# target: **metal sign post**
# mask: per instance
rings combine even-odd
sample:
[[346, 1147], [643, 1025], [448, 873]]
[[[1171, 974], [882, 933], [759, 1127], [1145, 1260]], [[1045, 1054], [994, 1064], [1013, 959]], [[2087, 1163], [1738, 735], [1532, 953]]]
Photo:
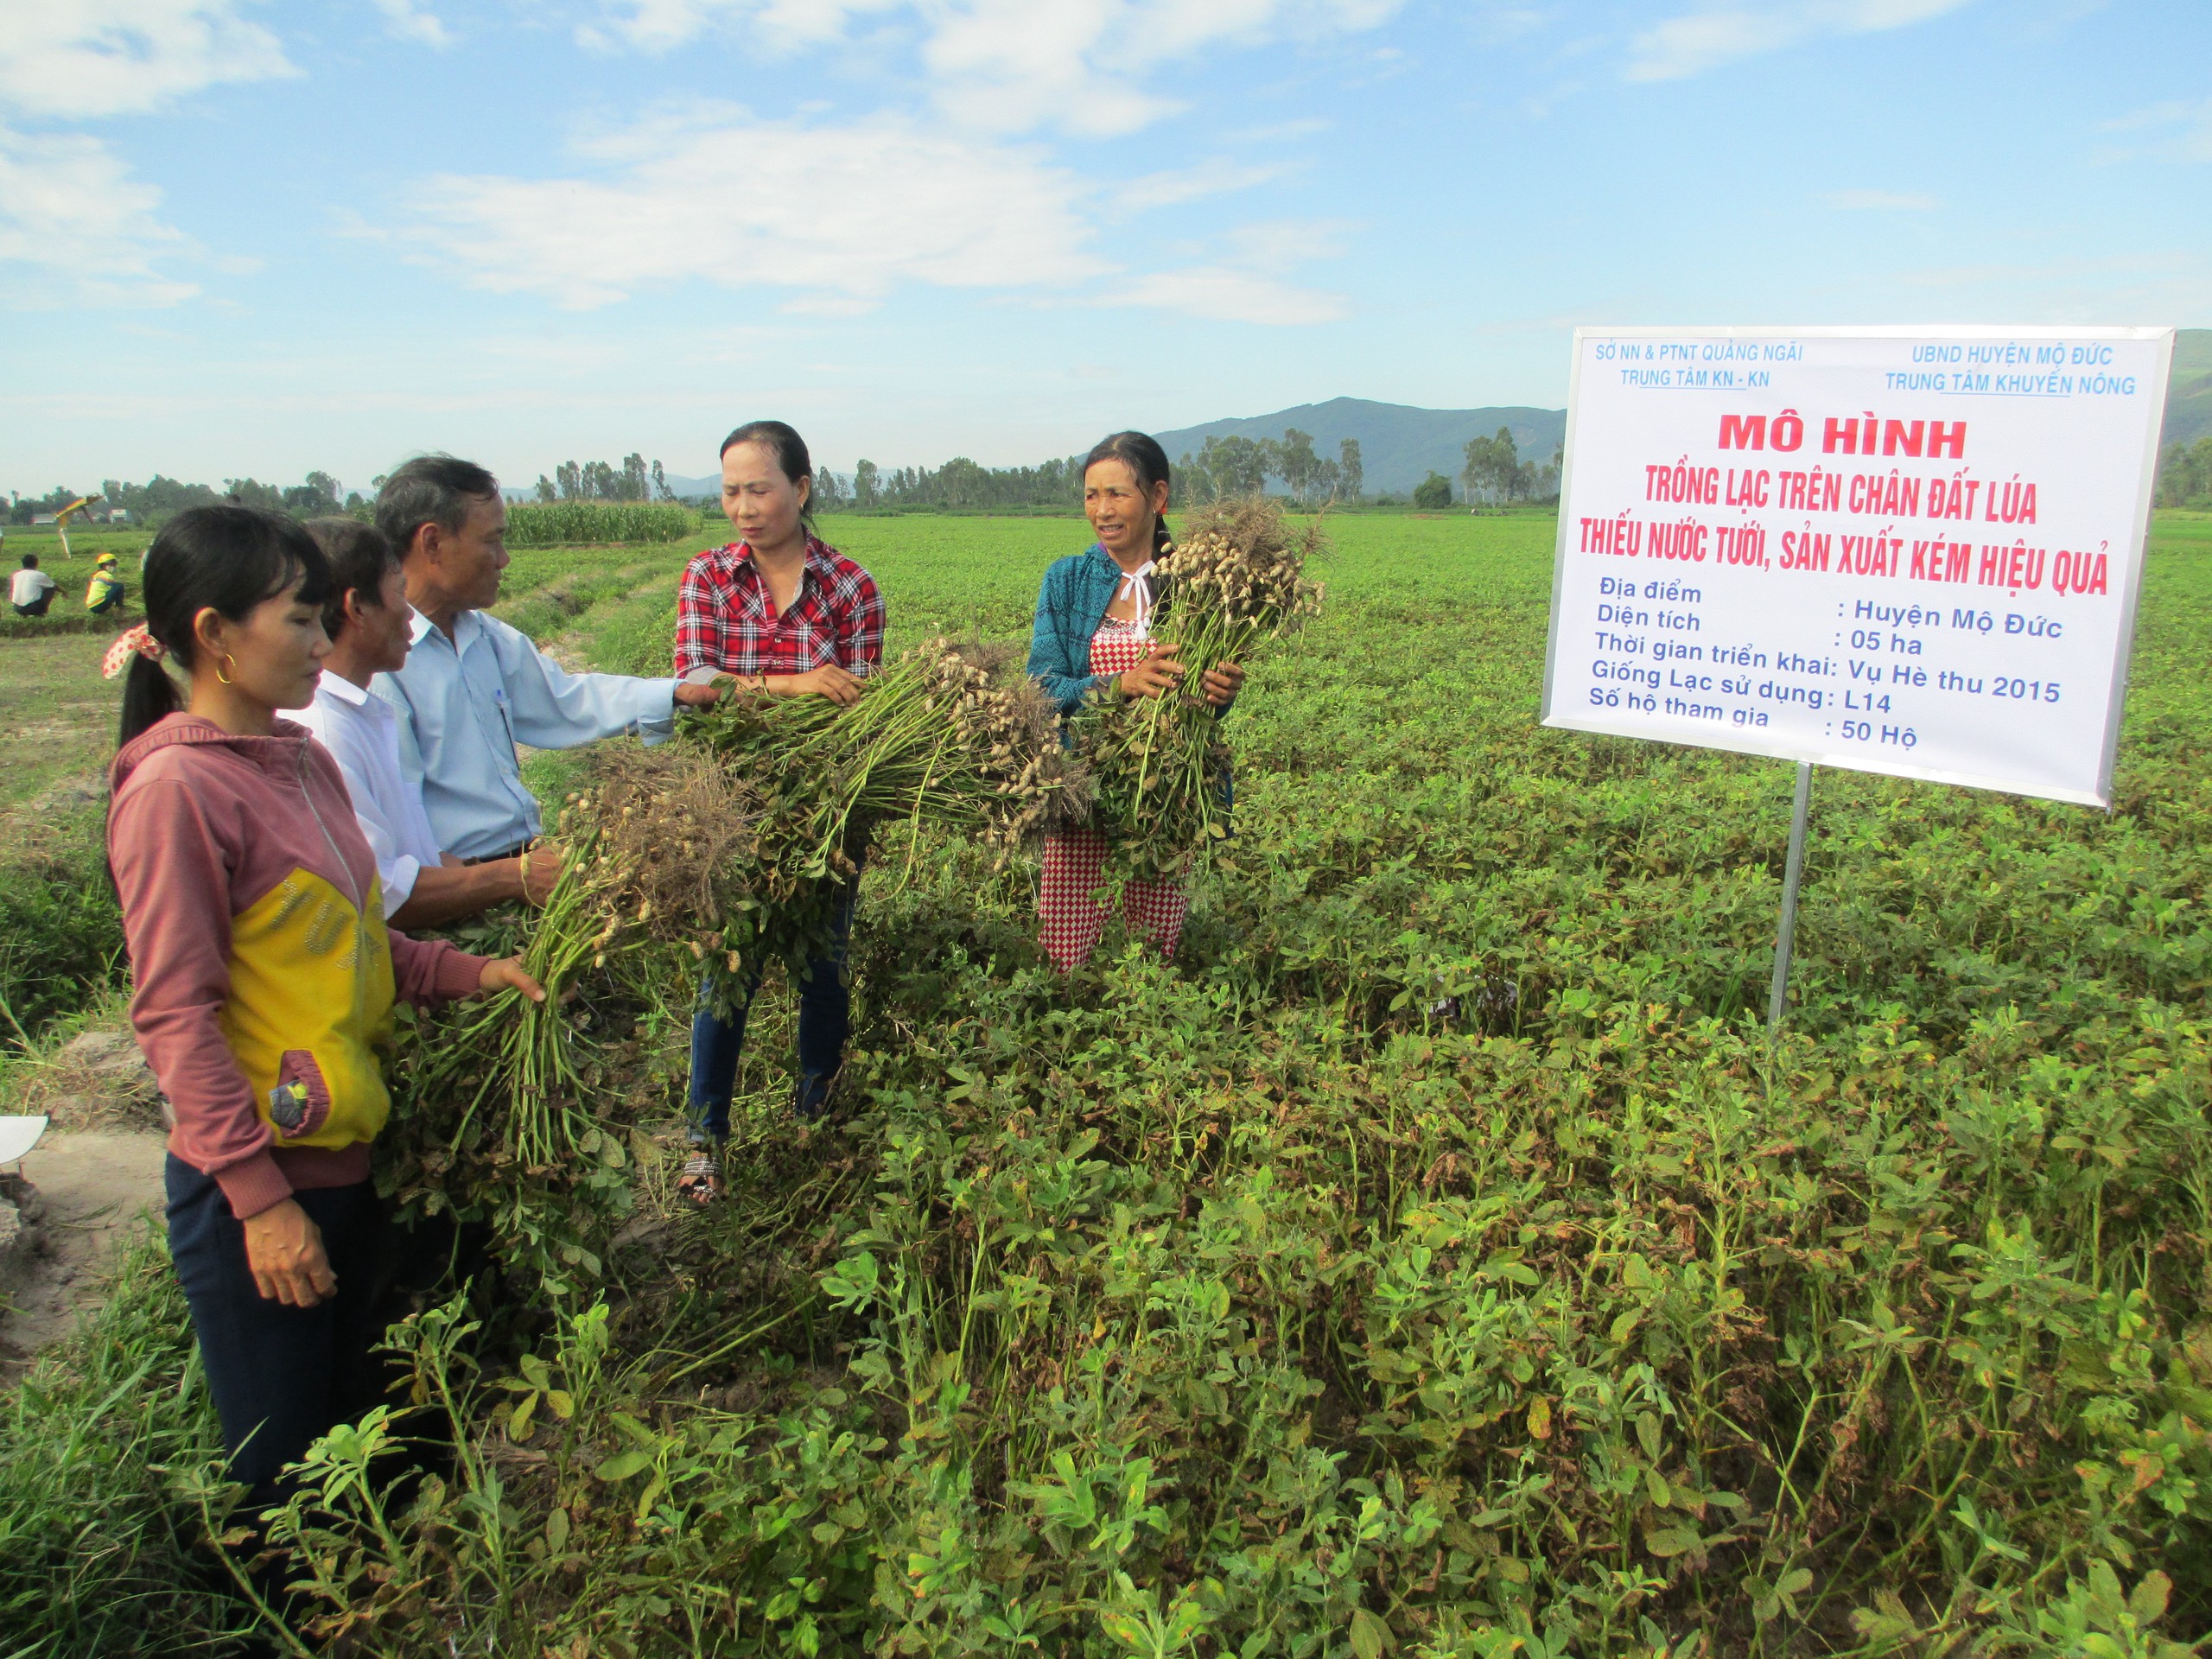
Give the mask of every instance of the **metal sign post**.
[[1792, 820], [1786, 858], [1783, 893], [1769, 1005], [1768, 1023], [1770, 1033], [1779, 1027], [1784, 1009], [1788, 976], [1791, 962], [1808, 816], [1813, 766], [1809, 762], [1800, 762], [1796, 769]]

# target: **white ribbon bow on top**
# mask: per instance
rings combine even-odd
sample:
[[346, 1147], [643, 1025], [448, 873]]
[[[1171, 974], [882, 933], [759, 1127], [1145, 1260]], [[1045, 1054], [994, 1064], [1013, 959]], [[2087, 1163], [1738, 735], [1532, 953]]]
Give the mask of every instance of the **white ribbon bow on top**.
[[1148, 560], [1135, 571], [1123, 573], [1115, 597], [1116, 603], [1126, 594], [1134, 601], [1133, 628], [1140, 639], [1148, 639], [1150, 623], [1154, 602], [1150, 577], [1155, 568], [1155, 562]]

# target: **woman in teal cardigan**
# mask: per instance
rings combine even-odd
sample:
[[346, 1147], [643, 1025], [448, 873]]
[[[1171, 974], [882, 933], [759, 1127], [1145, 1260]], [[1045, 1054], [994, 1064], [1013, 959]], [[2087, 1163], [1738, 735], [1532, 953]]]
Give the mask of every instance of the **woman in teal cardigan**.
[[[1153, 560], [1168, 543], [1169, 467], [1160, 444], [1144, 434], [1122, 431], [1093, 448], [1084, 464], [1084, 510], [1098, 540], [1083, 553], [1059, 560], [1046, 571], [1033, 622], [1028, 671], [1065, 716], [1094, 693], [1135, 697], [1163, 695], [1181, 687], [1188, 673], [1170, 650], [1159, 649], [1151, 634]], [[1058, 969], [1065, 973], [1087, 963], [1103, 930], [1108, 909], [1098, 891], [1108, 845], [1096, 831], [1085, 828], [1053, 834], [1046, 840], [1040, 887], [1041, 941]], [[1179, 882], [1132, 880], [1125, 884], [1122, 899], [1126, 926], [1172, 957], [1187, 909], [1187, 896]], [[1244, 681], [1241, 665], [1225, 663], [1201, 677], [1200, 692], [1217, 710], [1226, 711]]]

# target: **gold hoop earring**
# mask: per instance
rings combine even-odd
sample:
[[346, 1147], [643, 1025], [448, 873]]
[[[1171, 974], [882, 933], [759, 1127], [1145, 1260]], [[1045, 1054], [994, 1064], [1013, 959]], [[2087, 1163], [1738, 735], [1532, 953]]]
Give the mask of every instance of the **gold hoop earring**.
[[[225, 672], [223, 667], [219, 664], [215, 671], [216, 677], [220, 683], [227, 686], [234, 683]], [[234, 670], [236, 666], [234, 658], [229, 653], [225, 653], [224, 662]]]

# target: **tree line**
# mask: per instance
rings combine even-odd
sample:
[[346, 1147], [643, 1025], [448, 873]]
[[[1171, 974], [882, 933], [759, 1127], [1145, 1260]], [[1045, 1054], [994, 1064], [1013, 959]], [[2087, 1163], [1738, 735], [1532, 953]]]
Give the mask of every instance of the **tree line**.
[[939, 467], [884, 469], [870, 460], [861, 459], [849, 479], [824, 467], [817, 474], [812, 499], [817, 508], [862, 510], [909, 508], [963, 511], [1077, 506], [1081, 500], [1081, 456], [1071, 456], [1027, 467], [988, 468], [965, 457], [956, 457]]
[[1522, 459], [1509, 428], [1501, 424], [1493, 436], [1471, 439], [1465, 445], [1460, 478], [1468, 501], [1487, 500], [1502, 505], [1516, 500], [1534, 501], [1556, 499], [1563, 456], [1563, 440], [1547, 463]]
[[1195, 455], [1186, 450], [1177, 465], [1186, 499], [1199, 502], [1262, 493], [1269, 478], [1281, 481], [1285, 493], [1304, 506], [1316, 506], [1334, 500], [1357, 500], [1364, 495], [1363, 464], [1359, 440], [1347, 437], [1340, 441], [1337, 457], [1320, 455], [1310, 434], [1287, 427], [1281, 439], [1250, 439], [1240, 435], [1208, 437]]
[[2167, 448], [2162, 457], [2155, 494], [2156, 505], [2169, 507], [2212, 508], [2212, 435], [2207, 435], [2189, 447], [2177, 442]]
[[[883, 468], [863, 458], [849, 476], [823, 467], [814, 479], [813, 500], [818, 510], [1077, 510], [1082, 502], [1082, 456], [1069, 456], [1022, 467], [989, 467], [958, 456], [939, 466]], [[1185, 450], [1175, 464], [1177, 499], [1187, 505], [1266, 491], [1271, 483], [1305, 508], [1365, 499], [1362, 445], [1355, 437], [1340, 440], [1334, 456], [1320, 454], [1311, 434], [1287, 427], [1280, 439], [1210, 436], [1197, 453]], [[344, 493], [335, 477], [318, 469], [296, 486], [266, 485], [251, 478], [225, 480], [221, 488], [156, 475], [143, 485], [105, 480], [98, 495], [101, 510], [124, 508], [135, 523], [157, 524], [184, 507], [227, 502], [308, 518], [368, 510], [360, 493]], [[535, 482], [537, 502], [676, 502], [661, 462], [633, 452], [619, 462], [566, 461]], [[1521, 459], [1508, 428], [1468, 442], [1459, 480], [1466, 501], [1542, 500], [1556, 494], [1560, 456], [1543, 465]], [[2186, 454], [2177, 445], [2168, 455], [2168, 472], [2184, 497], [2212, 491], [2212, 440]], [[39, 514], [57, 512], [83, 493], [60, 486], [43, 496], [10, 496], [7, 521], [27, 525]], [[1432, 510], [1452, 505], [1453, 482], [1433, 472], [1414, 493], [1414, 505]], [[711, 509], [715, 499], [705, 496], [694, 503]]]
[[144, 485], [105, 479], [97, 493], [58, 486], [42, 497], [10, 493], [6, 520], [12, 524], [30, 524], [39, 515], [57, 513], [81, 495], [90, 495], [100, 514], [122, 509], [134, 524], [158, 525], [174, 513], [193, 506], [226, 503], [289, 513], [304, 518], [361, 510], [365, 505], [358, 492], [341, 499], [339, 480], [320, 470], [310, 472], [301, 485], [289, 486], [263, 483], [251, 478], [226, 479], [220, 489], [203, 483], [188, 483], [156, 474]]
[[[849, 478], [824, 467], [815, 478], [812, 499], [817, 509], [976, 511], [1078, 508], [1082, 499], [1082, 459], [1075, 456], [1024, 467], [988, 467], [958, 456], [939, 467], [886, 469], [864, 458]], [[1366, 499], [1361, 441], [1344, 437], [1333, 455], [1321, 454], [1312, 435], [1292, 427], [1278, 439], [1212, 435], [1195, 452], [1186, 450], [1173, 462], [1176, 499], [1185, 505], [1266, 492], [1272, 486], [1306, 509]], [[1539, 501], [1557, 497], [1560, 454], [1543, 462], [1522, 458], [1509, 429], [1502, 426], [1494, 435], [1468, 441], [1459, 480], [1466, 501]], [[1453, 481], [1433, 472], [1414, 493], [1414, 505], [1431, 509], [1448, 507], [1453, 500]]]
[[[1083, 487], [1083, 458], [1077, 455], [1020, 467], [987, 467], [966, 457], [956, 457], [937, 467], [882, 468], [871, 460], [861, 460], [849, 478], [823, 467], [814, 481], [813, 499], [817, 508], [870, 510], [913, 508], [955, 511], [1080, 508]], [[1343, 440], [1334, 458], [1318, 454], [1312, 435], [1292, 428], [1280, 440], [1211, 437], [1196, 454], [1186, 450], [1174, 464], [1177, 499], [1187, 505], [1263, 491], [1270, 480], [1280, 482], [1285, 493], [1306, 507], [1363, 496], [1363, 475], [1358, 440]]]
[[602, 461], [582, 463], [569, 460], [557, 466], [551, 479], [541, 473], [535, 486], [535, 497], [539, 503], [563, 501], [639, 502], [646, 501], [673, 502], [677, 499], [668, 486], [661, 461], [656, 459], [648, 466], [640, 454], [632, 452], [617, 466]]

